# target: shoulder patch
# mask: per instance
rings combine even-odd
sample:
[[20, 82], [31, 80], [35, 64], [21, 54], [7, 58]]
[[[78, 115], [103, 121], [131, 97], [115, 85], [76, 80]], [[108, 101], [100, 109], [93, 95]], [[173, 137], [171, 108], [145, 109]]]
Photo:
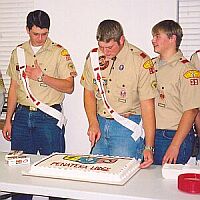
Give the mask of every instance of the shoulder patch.
[[64, 48], [61, 52], [62, 57], [63, 56], [65, 56], [69, 55], [68, 51], [65, 49]]
[[191, 70], [187, 71], [184, 75], [184, 76], [186, 79], [193, 78], [200, 78], [200, 71], [196, 70]]
[[156, 71], [154, 67], [154, 65], [151, 59], [150, 59], [146, 61], [143, 65], [144, 68], [149, 70], [150, 75], [151, 74], [154, 74]]
[[147, 56], [143, 51], [141, 54], [140, 52], [140, 56], [143, 58], [145, 58]]
[[149, 69], [153, 67], [154, 67], [154, 65], [151, 59], [147, 60], [143, 65], [143, 66], [145, 69]]

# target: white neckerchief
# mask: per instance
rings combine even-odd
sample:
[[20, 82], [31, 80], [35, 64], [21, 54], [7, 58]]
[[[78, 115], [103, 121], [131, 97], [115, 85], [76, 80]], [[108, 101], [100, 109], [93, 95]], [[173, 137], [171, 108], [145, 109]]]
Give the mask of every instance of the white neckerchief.
[[100, 94], [102, 98], [104, 105], [112, 117], [119, 123], [130, 130], [133, 131], [132, 137], [135, 141], [140, 137], [144, 138], [144, 130], [142, 126], [142, 120], [139, 125], [133, 121], [118, 114], [110, 105], [107, 100], [105, 91], [103, 85], [102, 80], [99, 63], [99, 59], [98, 52], [96, 51], [92, 51], [91, 53], [90, 51], [91, 63], [92, 67], [96, 81], [99, 91]]
[[32, 93], [29, 85], [29, 81], [28, 77], [27, 77], [25, 72], [26, 68], [25, 56], [24, 51], [22, 48], [18, 47], [17, 50], [17, 54], [18, 58], [19, 68], [21, 79], [23, 83], [25, 91], [29, 98], [32, 103], [38, 108], [42, 111], [51, 116], [57, 119], [58, 121], [57, 126], [59, 126], [62, 130], [62, 126], [65, 125], [66, 125], [67, 120], [63, 114], [57, 110], [39, 101]]

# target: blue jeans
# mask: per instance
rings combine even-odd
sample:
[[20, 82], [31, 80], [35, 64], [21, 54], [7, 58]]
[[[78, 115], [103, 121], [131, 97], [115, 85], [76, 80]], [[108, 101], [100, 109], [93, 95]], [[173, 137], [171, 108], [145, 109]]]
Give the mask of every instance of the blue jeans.
[[199, 142], [199, 146], [198, 153], [196, 159], [199, 160], [200, 160], [200, 135], [198, 138]]
[[[22, 150], [26, 153], [31, 154], [37, 154], [38, 152], [42, 155], [48, 155], [54, 152], [65, 152], [65, 140], [64, 136], [65, 128], [60, 129], [57, 125], [58, 120], [39, 110], [35, 111], [29, 111], [26, 107], [19, 105], [16, 110], [14, 120], [12, 126], [11, 137], [11, 149], [16, 150]], [[13, 200], [32, 200], [32, 195], [19, 194], [18, 196], [17, 194], [12, 197]], [[55, 109], [61, 111], [61, 105], [56, 105]]]
[[[100, 127], [101, 132], [101, 136], [100, 139], [95, 145], [93, 149], [92, 154], [108, 155], [113, 156], [136, 157], [134, 158], [138, 159], [142, 159], [143, 155], [144, 141], [141, 137], [136, 141], [135, 142], [131, 136], [133, 132], [128, 129], [120, 124], [116, 121], [115, 120], [107, 119], [98, 115], [98, 119]], [[139, 124], [141, 117], [140, 115], [133, 115], [129, 117], [129, 119]]]
[[[157, 165], [162, 165], [162, 160], [168, 148], [171, 143], [174, 136], [176, 132], [176, 130], [164, 130], [158, 129], [156, 130], [155, 141], [155, 145], [154, 160], [154, 164]], [[192, 152], [194, 141], [194, 134], [193, 130], [191, 130], [183, 142], [180, 147], [179, 152], [176, 163], [179, 164], [184, 164], [188, 161], [192, 154]]]

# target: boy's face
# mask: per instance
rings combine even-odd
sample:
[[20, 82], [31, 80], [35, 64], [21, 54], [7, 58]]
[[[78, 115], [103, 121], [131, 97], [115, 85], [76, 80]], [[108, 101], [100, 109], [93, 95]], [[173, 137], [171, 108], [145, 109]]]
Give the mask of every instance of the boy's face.
[[43, 46], [45, 43], [48, 36], [49, 30], [46, 28], [42, 28], [42, 29], [34, 25], [31, 29], [30, 31], [28, 28], [26, 28], [27, 32], [29, 35], [32, 46]]
[[122, 48], [124, 44], [124, 36], [121, 36], [119, 43], [113, 40], [113, 39], [108, 42], [99, 41], [98, 44], [100, 49], [106, 57], [106, 58], [111, 59], [115, 57], [120, 51]]
[[174, 48], [174, 42], [173, 37], [171, 38], [169, 38], [167, 34], [164, 32], [160, 30], [160, 31], [156, 32], [158, 33], [153, 33], [153, 37], [152, 42], [154, 48], [154, 52], [155, 52], [162, 55], [163, 53], [164, 55], [166, 51], [167, 53], [169, 49], [170, 50], [173, 46]]

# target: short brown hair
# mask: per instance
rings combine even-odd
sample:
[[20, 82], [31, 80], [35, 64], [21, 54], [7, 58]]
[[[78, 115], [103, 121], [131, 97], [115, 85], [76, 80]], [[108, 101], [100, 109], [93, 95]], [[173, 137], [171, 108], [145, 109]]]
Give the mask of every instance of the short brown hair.
[[176, 49], [178, 50], [182, 40], [183, 34], [183, 32], [181, 26], [176, 22], [172, 20], [165, 20], [163, 21], [162, 21], [156, 24], [152, 29], [152, 34], [155, 34], [159, 32], [160, 31], [164, 31], [168, 36], [170, 38], [174, 35], [176, 35]]
[[123, 29], [120, 23], [114, 20], [105, 20], [101, 22], [98, 27], [96, 37], [97, 41], [109, 42], [109, 41], [113, 39], [115, 41], [119, 43], [121, 37], [124, 33], [123, 34]]

